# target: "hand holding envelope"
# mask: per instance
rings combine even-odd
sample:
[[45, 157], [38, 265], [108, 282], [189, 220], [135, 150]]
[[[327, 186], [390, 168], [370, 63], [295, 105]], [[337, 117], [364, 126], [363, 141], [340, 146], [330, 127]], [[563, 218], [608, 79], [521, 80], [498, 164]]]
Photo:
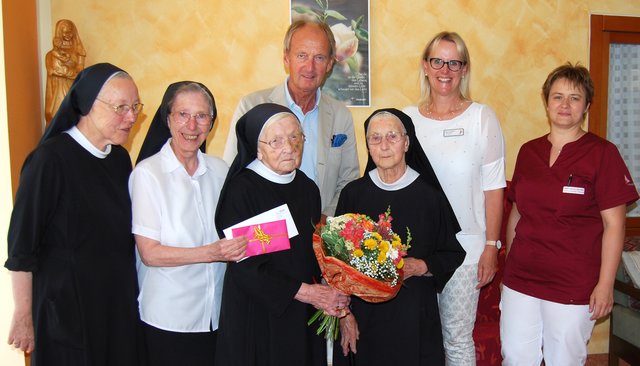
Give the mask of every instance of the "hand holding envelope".
[[213, 249], [212, 253], [214, 260], [212, 261], [237, 261], [245, 257], [246, 247], [248, 242], [247, 238], [241, 236], [236, 238], [228, 239], [223, 238], [209, 246]]
[[298, 232], [290, 212], [287, 205], [284, 204], [243, 221], [223, 230], [226, 237], [233, 238], [240, 236], [245, 236], [248, 240], [247, 248], [245, 257], [275, 252], [290, 249], [290, 243], [289, 238], [296, 236]]

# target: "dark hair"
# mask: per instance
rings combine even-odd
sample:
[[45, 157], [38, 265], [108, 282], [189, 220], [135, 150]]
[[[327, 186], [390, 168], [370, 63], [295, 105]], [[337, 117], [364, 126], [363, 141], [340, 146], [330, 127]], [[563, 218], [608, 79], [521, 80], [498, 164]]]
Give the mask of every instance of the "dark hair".
[[590, 104], [593, 98], [594, 92], [594, 88], [593, 81], [587, 68], [577, 63], [575, 65], [568, 62], [567, 63], [554, 69], [548, 76], [542, 87], [542, 91], [545, 105], [547, 105], [550, 92], [552, 86], [557, 80], [564, 79], [568, 81], [573, 86], [577, 88], [582, 88], [585, 94], [586, 105]]

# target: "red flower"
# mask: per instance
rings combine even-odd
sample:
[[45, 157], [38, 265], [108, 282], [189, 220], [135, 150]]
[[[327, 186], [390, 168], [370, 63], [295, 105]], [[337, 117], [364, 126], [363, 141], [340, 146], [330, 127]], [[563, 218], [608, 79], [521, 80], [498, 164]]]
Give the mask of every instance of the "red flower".
[[357, 218], [347, 222], [344, 229], [340, 232], [340, 236], [349, 241], [353, 243], [356, 249], [359, 249], [362, 241], [364, 237], [365, 231], [363, 227], [358, 223]]

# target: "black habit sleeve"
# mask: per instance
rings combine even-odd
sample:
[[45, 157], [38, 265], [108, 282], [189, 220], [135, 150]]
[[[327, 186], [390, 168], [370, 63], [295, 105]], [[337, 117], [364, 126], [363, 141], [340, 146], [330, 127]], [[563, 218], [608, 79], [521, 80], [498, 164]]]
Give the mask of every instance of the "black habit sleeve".
[[448, 281], [452, 276], [457, 268], [462, 264], [466, 253], [456, 238], [458, 223], [455, 217], [448, 208], [446, 199], [443, 194], [428, 187], [426, 187], [434, 193], [429, 197], [432, 202], [428, 207], [432, 208], [433, 219], [437, 222], [436, 226], [439, 230], [434, 230], [433, 235], [431, 239], [433, 247], [422, 259], [426, 262], [429, 271], [435, 277], [437, 291], [441, 292]]
[[51, 221], [61, 194], [63, 185], [62, 167], [59, 165], [61, 160], [53, 150], [45, 143], [32, 152], [25, 161], [21, 173], [19, 186], [13, 211], [11, 217], [8, 235], [8, 258], [5, 264], [6, 268], [13, 271], [21, 271], [34, 272], [38, 270], [38, 255], [42, 249], [40, 247], [47, 230], [56, 230], [56, 228], [46, 228]]

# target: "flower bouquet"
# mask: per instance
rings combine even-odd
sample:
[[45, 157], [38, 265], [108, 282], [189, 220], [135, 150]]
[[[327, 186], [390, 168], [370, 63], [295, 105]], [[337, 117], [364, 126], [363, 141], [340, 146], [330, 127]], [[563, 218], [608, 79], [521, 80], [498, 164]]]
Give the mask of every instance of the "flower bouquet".
[[[393, 232], [391, 225], [392, 219], [389, 208], [386, 213], [379, 215], [377, 223], [366, 215], [350, 213], [327, 219], [326, 225], [317, 227], [313, 239], [313, 248], [324, 278], [330, 286], [346, 294], [357, 296], [366, 301], [376, 303], [386, 301], [395, 297], [402, 284], [404, 262], [402, 257], [406, 256], [411, 238], [410, 232], [407, 227], [407, 244], [402, 244], [400, 237]], [[322, 310], [318, 310], [308, 322], [308, 326], [320, 318], [317, 334], [325, 332], [325, 338], [337, 339], [339, 319], [325, 314]]]

